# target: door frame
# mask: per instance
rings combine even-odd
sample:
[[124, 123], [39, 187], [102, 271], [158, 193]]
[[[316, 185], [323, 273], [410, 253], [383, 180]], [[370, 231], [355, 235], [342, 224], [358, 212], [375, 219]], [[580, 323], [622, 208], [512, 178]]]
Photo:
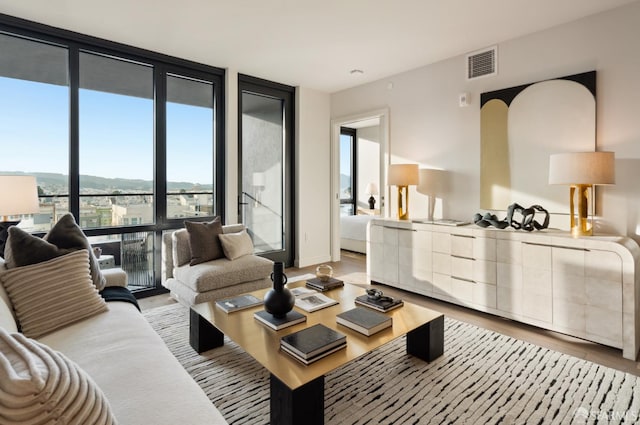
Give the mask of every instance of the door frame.
[[286, 267], [292, 266], [295, 254], [295, 141], [295, 87], [290, 86], [238, 73], [237, 92], [237, 112], [238, 116], [237, 129], [238, 133], [237, 144], [237, 205], [236, 218], [240, 224], [240, 205], [242, 193], [242, 94], [243, 90], [266, 96], [284, 99], [284, 109], [283, 113], [285, 121], [283, 131], [284, 144], [283, 151], [283, 229], [284, 249], [280, 251], [274, 251], [257, 254], [275, 261], [284, 262]]
[[340, 147], [340, 127], [356, 122], [365, 120], [378, 118], [379, 120], [381, 153], [380, 158], [380, 206], [382, 217], [388, 217], [388, 203], [384, 201], [389, 198], [389, 189], [386, 182], [388, 164], [390, 163], [390, 149], [389, 142], [390, 138], [389, 127], [389, 120], [390, 112], [389, 107], [335, 118], [331, 120], [331, 221], [330, 241], [331, 261], [340, 261], [341, 256], [340, 247]]

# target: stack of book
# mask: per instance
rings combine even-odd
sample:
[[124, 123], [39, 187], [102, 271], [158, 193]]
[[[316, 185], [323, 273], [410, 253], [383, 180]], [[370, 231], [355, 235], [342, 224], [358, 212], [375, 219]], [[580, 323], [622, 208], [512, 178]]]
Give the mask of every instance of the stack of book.
[[319, 278], [313, 278], [306, 281], [306, 286], [317, 290], [322, 292], [330, 290], [336, 288], [344, 286], [344, 281], [333, 278], [329, 278], [327, 281], [323, 281]]
[[263, 304], [263, 300], [260, 299], [252, 295], [242, 295], [240, 296], [216, 301], [216, 306], [221, 309], [227, 313], [229, 313], [253, 307], [259, 305]]
[[383, 297], [379, 299], [371, 298], [366, 295], [362, 295], [355, 298], [355, 303], [360, 305], [380, 311], [385, 312], [389, 311], [402, 306], [404, 304], [402, 300], [389, 297]]
[[254, 318], [260, 322], [275, 330], [283, 329], [306, 321], [306, 316], [294, 310], [288, 312], [284, 318], [276, 318], [270, 313], [264, 310], [254, 313]]
[[370, 336], [392, 326], [392, 318], [370, 309], [359, 307], [355, 308], [336, 315], [336, 321], [337, 323], [350, 328], [365, 335]]
[[317, 324], [302, 330], [282, 337], [280, 345], [281, 349], [292, 357], [306, 365], [314, 362], [326, 356], [346, 347], [346, 336], [321, 324]]

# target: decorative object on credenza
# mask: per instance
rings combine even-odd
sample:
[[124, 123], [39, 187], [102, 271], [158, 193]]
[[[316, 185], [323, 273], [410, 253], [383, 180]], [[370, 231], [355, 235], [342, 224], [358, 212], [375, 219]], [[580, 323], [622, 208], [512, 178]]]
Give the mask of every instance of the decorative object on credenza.
[[549, 165], [549, 184], [570, 185], [570, 218], [571, 234], [575, 237], [593, 235], [593, 216], [595, 209], [593, 190], [593, 185], [610, 185], [615, 184], [615, 156], [613, 152], [575, 152], [571, 153], [554, 154], [550, 156]]
[[416, 188], [417, 192], [427, 196], [428, 198], [428, 202], [427, 221], [434, 221], [434, 216], [435, 204], [436, 196], [442, 192], [442, 187], [444, 179], [444, 170], [434, 169], [419, 169], [419, 182]]
[[273, 271], [271, 274], [271, 279], [273, 283], [273, 288], [266, 293], [264, 299], [264, 306], [266, 311], [277, 318], [284, 318], [289, 311], [291, 311], [295, 303], [295, 296], [284, 286], [287, 282], [287, 278], [284, 272], [284, 264], [281, 262], [274, 262]]
[[333, 276], [333, 269], [331, 266], [324, 264], [320, 265], [316, 268], [316, 277], [322, 282], [328, 282]]
[[409, 196], [408, 185], [417, 185], [419, 182], [419, 169], [417, 164], [390, 164], [388, 171], [388, 185], [393, 185], [397, 186], [398, 192], [398, 220], [409, 220]]
[[365, 192], [366, 193], [370, 195], [370, 198], [368, 199], [369, 209], [373, 210], [374, 208], [375, 210], [375, 200], [374, 195], [378, 195], [378, 187], [376, 183], [372, 182], [367, 185]]
[[490, 213], [486, 213], [483, 215], [479, 213], [475, 213], [473, 220], [474, 224], [484, 228], [491, 226], [501, 229], [505, 229], [509, 226], [509, 222], [505, 220], [499, 220], [496, 215]]
[[546, 180], [533, 178], [523, 170], [536, 169], [538, 175], [546, 175], [549, 155], [556, 153], [594, 151], [596, 147], [596, 71], [583, 73], [482, 93], [480, 101], [480, 208], [484, 210], [499, 210], [515, 202], [525, 205], [541, 204], [552, 213], [566, 213], [566, 195], [556, 188], [548, 186]]
[[0, 256], [4, 257], [4, 249], [8, 234], [7, 231], [10, 226], [17, 225], [20, 221], [10, 220], [10, 216], [17, 216], [36, 213], [39, 211], [39, 203], [37, 185], [35, 176], [17, 175], [0, 175]]
[[[501, 229], [504, 229], [510, 226], [517, 230], [521, 229], [526, 231], [541, 230], [546, 229], [549, 224], [549, 215], [548, 211], [539, 205], [534, 205], [528, 208], [524, 208], [515, 202], [509, 206], [507, 210], [507, 215], [505, 219], [499, 220], [496, 215], [489, 213], [482, 215], [479, 213], [474, 214], [474, 223], [479, 226], [485, 228], [491, 226]], [[536, 212], [545, 214], [542, 223], [535, 219]], [[520, 218], [519, 222], [517, 218]]]

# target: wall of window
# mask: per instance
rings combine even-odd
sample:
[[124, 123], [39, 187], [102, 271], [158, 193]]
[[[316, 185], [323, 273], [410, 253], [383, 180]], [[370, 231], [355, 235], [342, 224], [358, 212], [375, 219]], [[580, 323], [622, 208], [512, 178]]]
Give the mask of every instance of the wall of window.
[[71, 212], [94, 244], [103, 248], [105, 255], [113, 255], [116, 264], [129, 272], [133, 289], [158, 289], [160, 281], [161, 235], [165, 230], [182, 227], [184, 219], [205, 220], [223, 213], [223, 129], [224, 70], [126, 46], [6, 16], [0, 15], [0, 146], [4, 152], [0, 159], [0, 174], [27, 174], [36, 176], [40, 197], [40, 212], [25, 218], [19, 226], [34, 233], [45, 233], [65, 212]]

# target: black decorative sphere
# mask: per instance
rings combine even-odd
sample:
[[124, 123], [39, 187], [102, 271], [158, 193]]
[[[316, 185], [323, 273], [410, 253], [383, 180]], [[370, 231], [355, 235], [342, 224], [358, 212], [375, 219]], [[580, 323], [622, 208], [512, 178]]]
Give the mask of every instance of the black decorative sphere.
[[291, 292], [283, 286], [287, 283], [287, 278], [283, 271], [285, 265], [281, 262], [275, 262], [271, 278], [274, 287], [266, 293], [264, 299], [264, 306], [265, 310], [276, 318], [284, 318], [288, 312], [291, 311], [295, 303], [295, 298]]

